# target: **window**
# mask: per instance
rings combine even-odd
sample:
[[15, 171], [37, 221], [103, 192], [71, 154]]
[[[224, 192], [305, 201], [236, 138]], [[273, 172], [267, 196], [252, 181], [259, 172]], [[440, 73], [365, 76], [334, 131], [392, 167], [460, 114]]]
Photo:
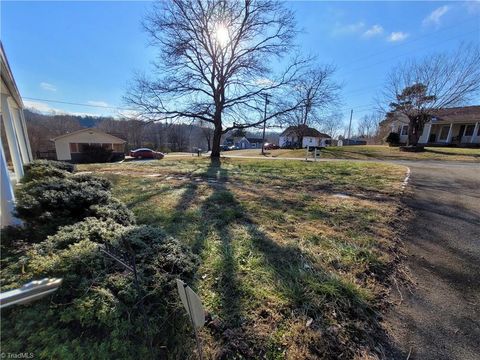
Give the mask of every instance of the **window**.
[[471, 136], [473, 135], [475, 126], [473, 125], [467, 125], [465, 129], [464, 137], [465, 136]]
[[78, 152], [81, 153], [85, 152], [86, 148], [91, 144], [85, 143], [79, 143], [77, 144], [78, 148]]
[[103, 143], [105, 144], [101, 144], [102, 148], [103, 148], [107, 150], [112, 150], [112, 144], [110, 143]]
[[78, 144], [76, 143], [69, 143], [70, 149], [70, 153], [78, 153]]
[[123, 148], [124, 148], [123, 144], [113, 144], [113, 151], [116, 152], [123, 152]]
[[408, 135], [408, 125], [403, 125], [401, 131], [401, 135]]
[[441, 128], [440, 137], [439, 135], [439, 140], [443, 141], [446, 140], [447, 140], [450, 128], [450, 125], [446, 125]]

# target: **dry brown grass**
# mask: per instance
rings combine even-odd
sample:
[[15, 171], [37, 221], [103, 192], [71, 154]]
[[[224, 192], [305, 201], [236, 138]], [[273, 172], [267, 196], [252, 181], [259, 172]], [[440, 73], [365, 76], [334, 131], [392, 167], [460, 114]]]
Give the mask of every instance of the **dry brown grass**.
[[201, 333], [207, 358], [236, 359], [313, 359], [374, 358], [386, 351], [379, 339], [383, 336], [378, 321], [378, 311], [383, 297], [388, 290], [388, 280], [398, 255], [395, 231], [390, 222], [397, 221], [401, 185], [405, 172], [404, 167], [369, 163], [306, 163], [282, 161], [226, 160], [220, 168], [211, 168], [207, 159], [189, 159], [181, 161], [155, 161], [144, 163], [81, 166], [81, 170], [93, 171], [112, 180], [115, 185], [114, 191], [136, 214], [139, 222], [156, 224], [191, 246], [202, 259], [194, 285], [210, 314], [210, 321]]

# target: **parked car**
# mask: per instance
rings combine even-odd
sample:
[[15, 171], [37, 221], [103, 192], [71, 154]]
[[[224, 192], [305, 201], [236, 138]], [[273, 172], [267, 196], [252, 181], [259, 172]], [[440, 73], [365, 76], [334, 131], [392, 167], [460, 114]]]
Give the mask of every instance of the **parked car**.
[[237, 146], [233, 145], [228, 148], [230, 150], [237, 150], [241, 149]]
[[130, 152], [130, 156], [139, 159], [161, 159], [165, 156], [163, 153], [154, 151], [154, 150], [147, 148], [138, 148], [140, 149], [131, 150]]
[[272, 143], [265, 143], [264, 145], [264, 149], [267, 150], [273, 150], [281, 148], [277, 145]]
[[226, 151], [230, 150], [228, 145], [220, 145], [220, 150], [222, 151]]

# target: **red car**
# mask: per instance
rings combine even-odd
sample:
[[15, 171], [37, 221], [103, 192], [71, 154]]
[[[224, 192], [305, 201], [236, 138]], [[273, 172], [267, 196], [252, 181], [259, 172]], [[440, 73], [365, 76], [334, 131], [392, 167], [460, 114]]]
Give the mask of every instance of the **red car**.
[[139, 159], [161, 159], [165, 156], [163, 153], [154, 151], [152, 149], [146, 148], [138, 148], [140, 149], [131, 150], [130, 152], [130, 156]]
[[271, 143], [265, 143], [264, 145], [264, 149], [267, 150], [272, 150], [279, 149], [279, 146], [275, 144]]

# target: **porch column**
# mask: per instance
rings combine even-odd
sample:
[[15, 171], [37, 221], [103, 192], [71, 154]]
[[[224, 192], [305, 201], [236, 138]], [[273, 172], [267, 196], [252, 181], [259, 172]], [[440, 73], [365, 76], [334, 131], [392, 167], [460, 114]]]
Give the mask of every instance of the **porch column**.
[[18, 140], [16, 135], [14, 126], [13, 122], [13, 118], [10, 107], [8, 101], [8, 96], [5, 94], [1, 94], [1, 101], [3, 120], [8, 144], [16, 178], [17, 181], [21, 179], [24, 174], [22, 161], [19, 148]]
[[[425, 143], [426, 145], [429, 141], [429, 138], [431, 130], [432, 124], [430, 123], [426, 123], [424, 127], [421, 138], [419, 140], [420, 143]], [[423, 137], [423, 142], [422, 140]]]
[[22, 159], [22, 163], [27, 165], [30, 161], [29, 155], [27, 147], [27, 142], [21, 117], [20, 118], [20, 113], [21, 109], [14, 109], [12, 112], [15, 128], [19, 145], [20, 152]]
[[446, 143], [450, 143], [452, 138], [452, 135], [453, 123], [450, 124], [449, 132], [447, 138]]
[[29, 138], [28, 133], [26, 122], [23, 109], [19, 109], [19, 111], [22, 127], [24, 131], [24, 136], [26, 144], [28, 156], [29, 156], [29, 162], [33, 161], [34, 160], [32, 154], [31, 146]]
[[17, 224], [21, 222], [13, 216], [13, 212], [14, 208], [15, 200], [13, 189], [7, 165], [2, 143], [0, 138], [0, 180], [1, 194], [0, 221], [0, 227]]
[[475, 138], [477, 137], [479, 126], [479, 122], [476, 122], [473, 134], [472, 135], [470, 142], [473, 143], [474, 143]]

